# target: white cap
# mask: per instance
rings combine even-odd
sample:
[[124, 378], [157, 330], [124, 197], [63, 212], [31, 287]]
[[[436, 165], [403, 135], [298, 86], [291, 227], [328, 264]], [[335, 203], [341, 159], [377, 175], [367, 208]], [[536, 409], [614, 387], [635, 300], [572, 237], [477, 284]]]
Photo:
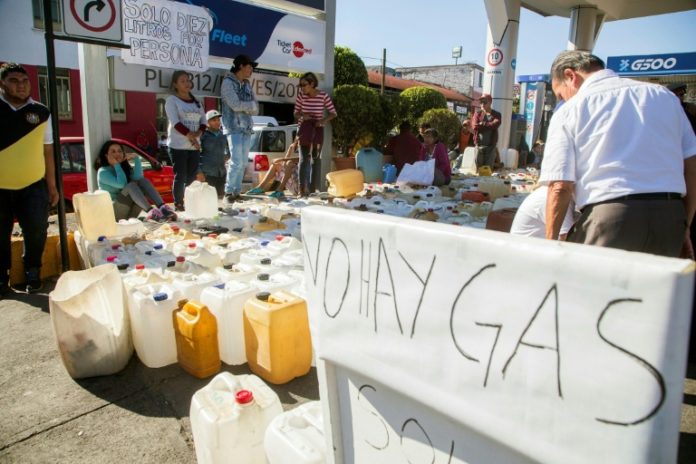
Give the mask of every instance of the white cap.
[[211, 110], [206, 113], [206, 120], [208, 120], [212, 119], [216, 117], [220, 117], [222, 115], [216, 110]]

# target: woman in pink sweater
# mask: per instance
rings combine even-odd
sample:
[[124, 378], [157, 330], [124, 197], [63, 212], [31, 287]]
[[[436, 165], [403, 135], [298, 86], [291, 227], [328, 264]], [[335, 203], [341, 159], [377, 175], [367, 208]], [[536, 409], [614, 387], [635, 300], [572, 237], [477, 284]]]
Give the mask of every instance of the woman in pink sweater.
[[435, 169], [433, 185], [438, 186], [449, 184], [451, 179], [451, 167], [448, 154], [447, 149], [443, 143], [439, 141], [439, 134], [435, 129], [431, 128], [424, 131], [424, 141], [420, 156], [420, 161], [426, 161], [431, 159], [435, 159]]

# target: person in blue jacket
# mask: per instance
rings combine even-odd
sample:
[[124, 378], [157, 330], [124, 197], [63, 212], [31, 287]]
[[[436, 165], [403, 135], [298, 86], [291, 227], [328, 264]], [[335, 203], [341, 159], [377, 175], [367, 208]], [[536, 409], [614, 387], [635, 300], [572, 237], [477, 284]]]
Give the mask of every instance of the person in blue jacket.
[[[166, 205], [153, 185], [143, 174], [143, 170], [140, 158], [136, 153], [125, 153], [121, 144], [110, 139], [101, 148], [97, 159], [94, 164], [97, 173], [99, 189], [107, 191], [111, 195], [117, 220], [135, 217], [142, 211], [147, 211], [147, 220], [161, 221], [176, 220], [176, 215], [172, 209]], [[130, 161], [134, 161], [131, 167]]]

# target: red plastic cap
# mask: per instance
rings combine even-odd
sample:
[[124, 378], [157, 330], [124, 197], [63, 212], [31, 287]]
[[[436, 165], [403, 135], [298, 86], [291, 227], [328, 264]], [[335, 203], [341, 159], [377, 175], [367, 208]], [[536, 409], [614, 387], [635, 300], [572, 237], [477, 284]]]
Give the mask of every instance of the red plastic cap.
[[183, 256], [177, 256], [176, 258], [176, 262], [181, 263], [181, 262], [185, 262], [186, 258]]
[[141, 270], [145, 269], [145, 265], [143, 264], [136, 264], [135, 269], [140, 270]]
[[240, 404], [247, 404], [253, 401], [254, 397], [252, 392], [248, 390], [239, 390], [239, 391], [235, 393], [235, 398], [237, 403]]
[[178, 233], [180, 230], [179, 226], [175, 225], [173, 225], [172, 224], [171, 229], [174, 233]]
[[281, 241], [286, 237], [283, 235], [279, 235], [281, 234], [277, 235], [276, 234], [275, 239], [277, 241]]
[[190, 248], [196, 248], [197, 246], [198, 245], [194, 242], [189, 242], [187, 246]]
[[108, 256], [106, 259], [106, 261], [110, 263], [114, 262], [117, 258], [116, 256]]
[[112, 250], [116, 250], [120, 248], [121, 245], [119, 244], [112, 244], [111, 247]]
[[211, 233], [206, 236], [213, 239], [214, 239], [218, 237], [218, 234], [214, 233]]
[[184, 222], [186, 224], [191, 224], [192, 221], [189, 219], [185, 219]]

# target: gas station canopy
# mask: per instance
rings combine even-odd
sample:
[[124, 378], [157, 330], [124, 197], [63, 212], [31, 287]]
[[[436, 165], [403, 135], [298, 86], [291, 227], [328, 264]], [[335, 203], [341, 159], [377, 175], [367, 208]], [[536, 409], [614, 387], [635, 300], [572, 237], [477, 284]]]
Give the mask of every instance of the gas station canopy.
[[523, 0], [520, 5], [543, 16], [553, 16], [570, 17], [572, 9], [579, 7], [594, 7], [598, 10], [605, 13], [605, 21], [618, 20], [685, 11], [696, 8], [696, 0], [594, 0], [590, 1], [584, 0]]

